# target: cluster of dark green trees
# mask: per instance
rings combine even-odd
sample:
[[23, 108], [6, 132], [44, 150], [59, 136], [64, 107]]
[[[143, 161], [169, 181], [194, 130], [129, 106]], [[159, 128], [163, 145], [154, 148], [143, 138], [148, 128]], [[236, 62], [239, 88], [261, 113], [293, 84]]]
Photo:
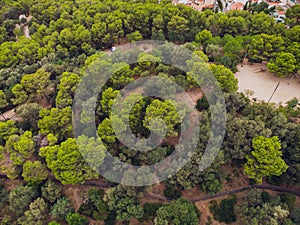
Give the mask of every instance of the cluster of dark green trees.
[[83, 202], [78, 211], [76, 212], [62, 191], [62, 186], [50, 180], [39, 186], [25, 185], [16, 186], [13, 190], [8, 191], [1, 181], [0, 183], [1, 207], [1, 225], [12, 225], [16, 224], [25, 225], [43, 224], [56, 225], [64, 224], [75, 225], [86, 225], [90, 224], [88, 219], [105, 221], [105, 224], [115, 224], [116, 220], [123, 221], [124, 224], [129, 224], [130, 218], [136, 218], [141, 221], [153, 220], [157, 224], [176, 224], [197, 225], [199, 220], [199, 213], [194, 204], [191, 202], [182, 198], [175, 199], [169, 203], [162, 204], [154, 203], [147, 203], [143, 206], [139, 205], [139, 200], [143, 195], [143, 189], [138, 190], [134, 188], [125, 187], [120, 185], [109, 189], [104, 193], [103, 189], [90, 188], [87, 192], [82, 191], [83, 198]]
[[[1, 215], [2, 215], [0, 223], [4, 225], [13, 224], [22, 224], [26, 225], [41, 224], [39, 225], [45, 224], [45, 221], [49, 221], [50, 217], [58, 221], [67, 221], [71, 225], [88, 224], [87, 218], [76, 213], [74, 211], [69, 202], [62, 193], [62, 187], [49, 179], [47, 182], [40, 186], [19, 185], [9, 192], [2, 183], [0, 188], [1, 196]], [[95, 192], [96, 190], [90, 188], [89, 194]], [[60, 224], [55, 222], [50, 222], [51, 225]]]
[[[221, 191], [224, 174], [220, 167], [228, 162], [244, 172], [247, 176], [259, 183], [266, 177], [270, 183], [279, 184], [298, 185], [300, 178], [300, 124], [293, 121], [300, 115], [297, 98], [289, 101], [287, 105], [276, 108], [271, 104], [250, 101], [245, 95], [237, 93], [237, 81], [233, 73], [246, 54], [251, 62], [269, 61], [268, 68], [279, 76], [293, 75], [299, 70], [300, 44], [299, 5], [288, 10], [286, 24], [291, 28], [287, 29], [284, 24], [276, 24], [273, 18], [262, 12], [253, 14], [246, 11], [232, 11], [225, 13], [204, 12], [200, 13], [182, 5], [175, 6], [168, 1], [116, 1], [65, 1], [7, 0], [0, 2], [0, 112], [15, 108], [18, 120], [5, 120], [0, 122], [0, 169], [9, 179], [22, 178], [25, 184], [17, 187], [8, 193], [4, 186], [0, 186], [0, 214], [6, 216], [0, 219], [0, 224], [43, 224], [47, 221], [52, 225], [66, 222], [71, 225], [88, 224], [88, 219], [105, 220], [107, 224], [115, 224], [115, 219], [128, 223], [131, 219], [150, 220], [158, 225], [173, 224], [197, 225], [201, 214], [192, 203], [181, 198], [181, 191], [197, 187], [209, 195]], [[121, 161], [135, 165], [151, 165], [163, 160], [174, 151], [174, 140], [180, 136], [180, 122], [187, 112], [177, 109], [173, 101], [150, 97], [140, 99], [130, 111], [124, 111], [129, 117], [130, 129], [135, 136], [147, 138], [150, 134], [150, 120], [159, 116], [167, 126], [166, 138], [157, 148], [148, 152], [139, 152], [128, 148], [119, 141], [112, 126], [112, 119], [122, 124], [126, 118], [111, 118], [110, 113], [115, 100], [123, 87], [140, 77], [157, 76], [170, 79], [186, 90], [198, 88], [191, 75], [200, 71], [208, 61], [213, 62], [206, 67], [216, 78], [224, 94], [227, 110], [227, 122], [225, 138], [220, 152], [212, 166], [204, 171], [199, 171], [200, 160], [209, 138], [210, 124], [210, 110], [205, 96], [199, 99], [196, 105], [201, 121], [197, 147], [189, 162], [173, 177], [166, 181], [164, 195], [172, 202], [164, 204], [139, 204], [147, 188], [132, 188], [107, 182], [112, 186], [104, 192], [94, 189], [89, 190], [79, 211], [75, 213], [58, 185], [48, 180], [52, 175], [63, 184], [83, 184], [88, 180], [101, 178], [85, 161], [82, 154], [100, 153], [100, 161], [105, 159], [104, 149], [97, 147], [100, 140], [82, 136], [76, 140], [72, 124], [72, 105], [77, 86], [92, 64], [105, 66], [110, 65], [114, 74], [108, 81], [99, 96], [95, 114], [97, 118], [90, 118], [88, 112], [80, 111], [80, 123], [86, 123], [92, 120], [96, 121], [98, 135], [110, 153]], [[133, 48], [130, 52], [116, 51], [110, 59], [102, 50], [120, 43], [137, 41], [143, 39], [167, 40], [181, 44], [192, 52], [193, 62], [185, 61], [188, 73], [162, 62], [176, 63], [186, 57], [167, 43], [148, 53]], [[246, 217], [257, 216], [258, 224], [265, 224], [264, 213], [281, 213], [277, 221], [289, 220], [290, 224], [300, 222], [296, 216], [298, 209], [279, 208], [277, 203], [270, 208], [268, 201], [251, 206], [254, 211], [242, 213]], [[234, 222], [233, 206], [236, 202], [229, 199], [230, 207], [226, 203], [213, 203], [214, 218], [218, 221], [223, 206], [231, 212], [232, 217], [220, 221]], [[21, 21], [29, 26], [31, 39], [27, 39], [16, 28], [21, 13], [33, 15], [31, 22]], [[137, 99], [139, 95], [130, 95], [124, 103], [129, 104]], [[130, 65], [118, 59], [137, 59], [137, 63]], [[150, 82], [146, 86], [145, 92], [160, 86]], [[79, 151], [79, 145], [89, 146], [86, 152]], [[163, 132], [157, 125], [154, 133], [159, 134]], [[266, 212], [255, 213], [258, 207]], [[112, 170], [118, 170], [118, 165], [112, 165]]]
[[[234, 195], [220, 201], [220, 203], [214, 200], [210, 202], [210, 210], [212, 214], [214, 219], [220, 222], [231, 223], [237, 221], [237, 216], [241, 216], [241, 222], [248, 225], [256, 224], [260, 225], [267, 224], [281, 224], [285, 225], [298, 224], [300, 219], [299, 214], [299, 208], [295, 208], [296, 197], [291, 194], [285, 193], [275, 196], [271, 196], [268, 192], [253, 188], [248, 192], [246, 196], [242, 198], [243, 202], [241, 203], [237, 203], [237, 197]], [[211, 218], [208, 220], [208, 224], [211, 224], [212, 219]]]

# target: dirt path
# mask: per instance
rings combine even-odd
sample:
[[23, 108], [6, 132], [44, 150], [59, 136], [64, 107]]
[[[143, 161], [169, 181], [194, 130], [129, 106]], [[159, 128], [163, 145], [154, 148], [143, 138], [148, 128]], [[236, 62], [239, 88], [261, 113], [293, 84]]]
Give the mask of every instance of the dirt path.
[[[234, 189], [222, 192], [220, 192], [214, 195], [192, 198], [189, 199], [190, 201], [195, 202], [204, 201], [220, 197], [228, 195], [242, 192], [248, 190], [252, 188], [262, 189], [275, 191], [280, 192], [284, 192], [291, 193], [299, 197], [300, 197], [300, 189], [295, 189], [277, 186], [264, 184], [259, 185], [258, 184], [254, 185], [251, 185], [244, 187]], [[162, 200], [162, 196], [160, 196], [152, 195], [152, 198], [158, 197], [161, 201]]]
[[[155, 47], [153, 43], [150, 42], [152, 41], [140, 41], [142, 42], [134, 43], [127, 43], [118, 45], [114, 45], [115, 48], [116, 46], [116, 50], [122, 49], [120, 50], [124, 51], [128, 51], [132, 50], [136, 48], [138, 48], [143, 51], [147, 52], [151, 52], [154, 47]], [[105, 49], [104, 52], [105, 52], [109, 55], [111, 55], [112, 54], [111, 49]]]
[[[21, 25], [17, 24], [14, 26], [18, 29], [22, 29], [21, 30], [26, 38], [28, 39], [32, 39], [31, 38], [29, 31], [29, 28], [27, 24], [23, 24], [23, 22]], [[30, 16], [26, 17], [27, 23], [31, 21], [32, 17], [32, 15], [28, 15]], [[17, 36], [16, 38], [18, 38]]]
[[262, 100], [266, 102], [269, 100], [274, 90], [279, 82], [280, 82], [277, 90], [272, 98], [270, 102], [277, 103], [284, 103], [289, 100], [295, 97], [300, 99], [300, 79], [295, 79], [291, 80], [291, 78], [278, 78], [268, 71], [260, 72], [254, 72], [265, 66], [264, 64], [256, 63], [252, 65], [247, 63], [242, 66], [238, 65], [238, 71], [235, 75], [239, 82], [239, 87], [238, 91], [245, 93], [246, 90], [253, 90], [254, 92], [252, 98], [256, 98], [258, 100]]
[[[256, 185], [251, 185], [234, 189], [217, 193], [218, 194], [212, 195], [193, 198], [187, 197], [185, 197], [189, 200], [193, 202], [203, 201], [220, 197], [236, 193], [242, 192], [248, 190], [252, 188], [262, 189], [275, 191], [280, 192], [284, 192], [291, 193], [299, 197], [300, 197], [300, 188], [290, 188], [272, 185], [266, 184], [254, 184]], [[106, 188], [110, 187], [111, 186], [107, 183], [98, 179], [94, 179], [94, 180], [87, 181], [81, 186], [96, 186]], [[166, 196], [161, 196], [161, 195], [149, 192], [145, 192], [145, 197], [166, 201], [170, 201], [164, 197]], [[58, 180], [51, 174], [49, 178], [51, 178], [54, 182], [59, 183], [61, 182]], [[0, 178], [9, 180], [5, 174], [1, 173], [0, 174]], [[15, 179], [16, 180], [24, 180], [22, 179], [24, 178], [20, 177]]]
[[19, 121], [21, 120], [20, 116], [19, 118], [15, 112], [16, 107], [15, 109], [14, 107], [13, 109], [7, 111], [1, 114], [0, 115], [0, 121], [5, 121], [10, 119], [15, 121]]
[[31, 37], [29, 33], [29, 29], [27, 25], [26, 24], [23, 28], [23, 31], [24, 35], [27, 39], [31, 39]]
[[[31, 37], [29, 33], [29, 29], [28, 25], [24, 25], [23, 30], [24, 36], [29, 39], [31, 39]], [[27, 23], [31, 21], [32, 17], [32, 15], [28, 15], [30, 16], [26, 17]]]

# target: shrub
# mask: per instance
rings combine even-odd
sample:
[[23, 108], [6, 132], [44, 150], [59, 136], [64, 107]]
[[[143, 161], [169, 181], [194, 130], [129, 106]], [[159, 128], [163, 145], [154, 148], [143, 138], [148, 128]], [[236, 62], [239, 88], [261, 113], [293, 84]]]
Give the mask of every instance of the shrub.
[[144, 208], [144, 219], [148, 220], [155, 217], [157, 210], [164, 204], [158, 203], [145, 203]]
[[93, 188], [88, 191], [88, 198], [86, 202], [80, 206], [80, 207], [78, 212], [83, 215], [90, 217], [96, 220], [103, 220], [107, 219], [109, 213], [106, 205], [102, 199], [103, 197], [103, 192], [102, 190], [98, 190], [94, 188]]
[[54, 219], [61, 220], [65, 220], [65, 219], [68, 214], [68, 213], [72, 212], [72, 210], [67, 199], [63, 197], [63, 198], [58, 199], [56, 203], [52, 206], [51, 210], [51, 214]]
[[268, 192], [264, 191], [261, 193], [262, 201], [265, 203], [270, 201], [270, 194]]
[[67, 221], [69, 225], [88, 225], [89, 222], [87, 218], [83, 216], [82, 216], [78, 213], [68, 213], [67, 217], [66, 218]]
[[280, 194], [281, 201], [284, 203], [286, 203], [290, 211], [292, 211], [293, 210], [295, 205], [296, 199], [295, 195], [289, 193], [285, 193], [281, 195]]
[[236, 216], [234, 210], [234, 206], [236, 202], [237, 201], [235, 196], [228, 198], [221, 201], [220, 205], [218, 205], [216, 201], [212, 201], [210, 204], [210, 210], [213, 215], [214, 219], [219, 221], [220, 222], [231, 223], [236, 221]]
[[166, 185], [164, 192], [165, 197], [170, 200], [176, 199], [181, 197], [181, 191], [180, 191], [175, 187], [172, 185]]
[[200, 111], [205, 110], [207, 110], [209, 108], [209, 104], [205, 95], [203, 95], [203, 97], [197, 100], [196, 107], [196, 109]]

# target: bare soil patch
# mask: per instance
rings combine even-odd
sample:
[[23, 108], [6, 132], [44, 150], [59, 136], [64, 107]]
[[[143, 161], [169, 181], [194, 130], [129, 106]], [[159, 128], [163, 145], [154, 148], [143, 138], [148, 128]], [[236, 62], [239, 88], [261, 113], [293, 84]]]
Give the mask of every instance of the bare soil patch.
[[239, 87], [238, 91], [245, 93], [247, 89], [248, 90], [253, 90], [254, 92], [252, 98], [256, 98], [257, 100], [268, 101], [277, 85], [279, 81], [280, 83], [277, 90], [272, 98], [270, 102], [277, 103], [277, 104], [282, 103], [284, 104], [287, 101], [295, 97], [300, 98], [300, 78], [291, 80], [291, 77], [287, 78], [279, 78], [274, 75], [267, 70], [263, 72], [254, 72], [259, 70], [263, 67], [265, 67], [265, 64], [259, 63], [255, 63], [251, 64], [247, 63], [242, 66], [238, 64], [238, 71], [235, 75], [239, 83]]
[[84, 192], [81, 187], [77, 186], [69, 185], [65, 185], [63, 191], [64, 195], [69, 199], [71, 206], [75, 209], [76, 213], [79, 209], [83, 202], [83, 196]]

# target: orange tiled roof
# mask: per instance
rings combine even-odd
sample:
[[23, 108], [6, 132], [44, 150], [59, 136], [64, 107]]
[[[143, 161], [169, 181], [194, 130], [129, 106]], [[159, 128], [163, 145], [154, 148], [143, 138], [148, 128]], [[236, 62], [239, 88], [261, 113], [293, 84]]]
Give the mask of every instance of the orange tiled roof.
[[280, 3], [274, 2], [266, 2], [270, 5], [271, 5], [275, 6], [279, 4]]
[[214, 4], [209, 4], [211, 5], [204, 5], [203, 8], [214, 8]]
[[281, 15], [285, 15], [285, 11], [277, 11], [277, 14]]
[[231, 10], [243, 10], [244, 4], [240, 2], [235, 2], [237, 3], [233, 3], [230, 7]]

